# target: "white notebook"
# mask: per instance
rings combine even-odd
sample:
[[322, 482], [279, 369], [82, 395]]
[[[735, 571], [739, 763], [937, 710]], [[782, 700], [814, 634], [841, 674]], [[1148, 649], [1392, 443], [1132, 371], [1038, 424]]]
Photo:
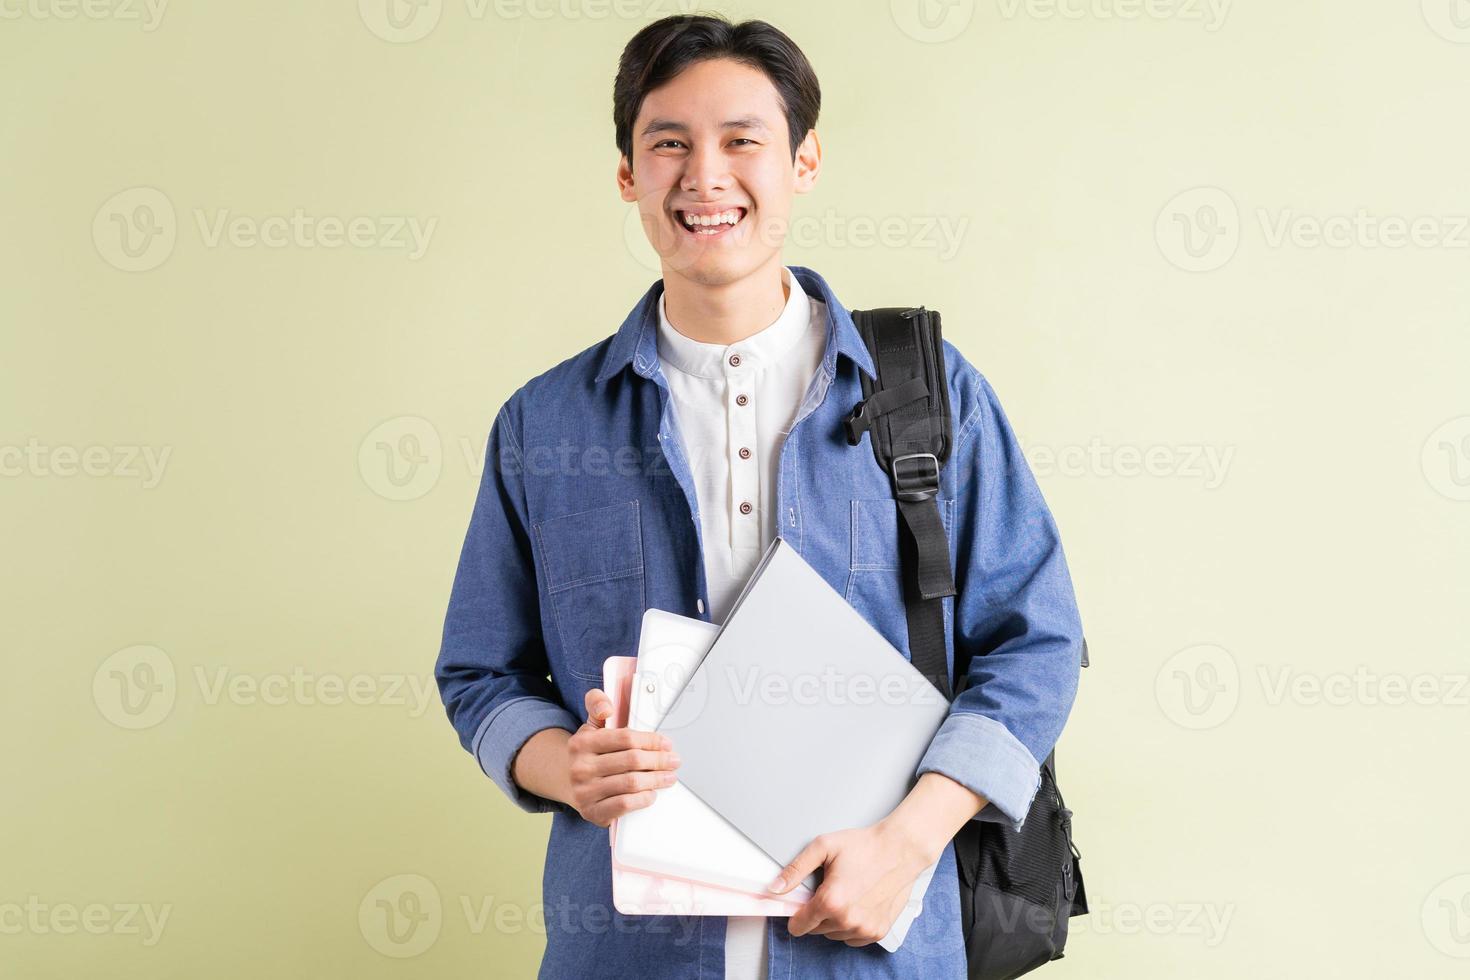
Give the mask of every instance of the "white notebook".
[[[641, 870], [753, 892], [763, 892], [783, 867], [680, 783], [659, 791], [655, 804], [620, 816], [613, 852], [618, 861]], [[716, 625], [649, 608], [643, 618], [629, 710], [629, 728], [651, 732], [664, 718], [676, 695], [685, 687], [693, 670], [720, 629]], [[805, 902], [818, 882], [814, 875], [787, 895]], [[678, 716], [670, 718], [667, 732], [678, 752]], [[684, 711], [697, 711], [697, 696], [685, 702]]]

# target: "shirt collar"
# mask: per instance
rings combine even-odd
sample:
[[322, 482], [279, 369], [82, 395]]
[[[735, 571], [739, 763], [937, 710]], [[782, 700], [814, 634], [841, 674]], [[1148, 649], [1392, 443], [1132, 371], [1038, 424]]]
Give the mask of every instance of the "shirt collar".
[[782, 269], [782, 281], [790, 289], [785, 305], [775, 321], [750, 336], [729, 345], [698, 341], [679, 331], [666, 316], [666, 293], [660, 295], [658, 302], [657, 351], [666, 363], [687, 374], [704, 378], [745, 375], [777, 363], [811, 325], [811, 301], [787, 268]]
[[[661, 278], [653, 283], [611, 338], [595, 381], [601, 384], [631, 362], [636, 373], [648, 379], [660, 374], [657, 342], [659, 302], [664, 286]], [[822, 369], [830, 379], [836, 376], [836, 355], [843, 354], [872, 379], [876, 372], [871, 356], [852, 321], [850, 313], [837, 299], [824, 279], [813, 270], [800, 266], [789, 266], [790, 272], [805, 294], [823, 300], [826, 311], [826, 335]]]

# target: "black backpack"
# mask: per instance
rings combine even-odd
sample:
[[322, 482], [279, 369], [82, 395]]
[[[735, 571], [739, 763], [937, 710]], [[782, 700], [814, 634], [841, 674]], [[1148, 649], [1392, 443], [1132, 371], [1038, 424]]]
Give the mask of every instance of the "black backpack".
[[[946, 535], [938, 507], [939, 474], [950, 453], [952, 424], [938, 311], [895, 307], [852, 312], [853, 320], [875, 362], [877, 380], [862, 376], [863, 398], [844, 420], [848, 444], [857, 446], [867, 431], [878, 463], [889, 475], [897, 504], [904, 597], [912, 662], [949, 700], [952, 696], [946, 664], [942, 598], [956, 594]], [[1070, 917], [1088, 913], [1078, 851], [1072, 840], [1071, 817], [1057, 786], [1053, 751], [1042, 764], [1040, 785], [1020, 832], [1003, 823], [969, 821], [953, 838], [960, 880], [960, 904], [970, 980], [1011, 980], [1063, 955]], [[955, 664], [962, 691], [969, 659]], [[1084, 638], [1081, 666], [1089, 663]]]

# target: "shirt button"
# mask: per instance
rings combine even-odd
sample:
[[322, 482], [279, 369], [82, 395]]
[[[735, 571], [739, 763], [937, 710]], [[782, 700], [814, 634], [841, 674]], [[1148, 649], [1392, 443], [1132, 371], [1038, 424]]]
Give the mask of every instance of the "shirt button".
[[737, 405], [743, 406], [747, 404], [749, 399], [746, 394], [739, 394], [736, 398]]
[[743, 459], [749, 459], [751, 455], [750, 449], [746, 447], [739, 448], [739, 456]]
[[728, 360], [729, 364], [733, 367], [738, 367], [741, 363], [741, 358], [739, 354], [731, 354]]
[[752, 505], [748, 502], [741, 502], [739, 509], [742, 515], [749, 515], [753, 509]]
[[697, 599], [697, 608], [698, 612], [702, 614], [704, 611], [704, 604], [702, 599]]

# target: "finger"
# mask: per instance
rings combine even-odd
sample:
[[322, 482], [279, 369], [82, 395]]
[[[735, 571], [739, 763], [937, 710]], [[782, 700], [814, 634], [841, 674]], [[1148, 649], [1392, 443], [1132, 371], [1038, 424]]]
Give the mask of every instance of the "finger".
[[834, 893], [829, 881], [824, 881], [810, 900], [806, 902], [788, 922], [788, 930], [795, 936], [810, 934], [822, 935], [846, 926], [837, 919], [838, 911], [844, 907], [844, 899]]
[[589, 751], [599, 754], [614, 753], [634, 749], [657, 751], [672, 751], [672, 743], [668, 737], [656, 732], [646, 732], [624, 728], [594, 729], [588, 731], [584, 747]]
[[828, 840], [820, 836], [813, 840], [799, 853], [795, 859], [784, 867], [768, 888], [768, 891], [776, 894], [784, 893], [818, 868], [824, 865], [829, 856]]
[[890, 901], [886, 921], [879, 919], [876, 924], [870, 921], [869, 928], [854, 928], [831, 931], [827, 937], [836, 941], [842, 941], [851, 946], [862, 946], [877, 942], [888, 934], [907, 900], [907, 893], [901, 893]]
[[865, 945], [875, 941], [882, 936], [875, 937], [869, 928], [853, 926], [848, 928], [832, 928], [825, 932], [826, 937], [834, 941], [841, 941], [851, 945]]
[[601, 689], [593, 688], [583, 697], [588, 716], [588, 724], [598, 728], [605, 728], [607, 723], [613, 714], [613, 706], [610, 697]]
[[834, 941], [847, 941], [856, 939], [871, 943], [871, 939], [863, 939], [867, 934], [863, 929], [852, 925], [850, 918], [846, 919], [834, 913], [830, 913], [826, 916], [820, 919], [806, 930], [807, 934], [823, 936]]
[[628, 749], [601, 754], [594, 756], [590, 770], [592, 775], [601, 776], [611, 775], [623, 772], [643, 770], [650, 771], [673, 771], [683, 763], [677, 753], [644, 749]]
[[656, 790], [649, 790], [634, 794], [628, 794], [611, 797], [594, 804], [585, 811], [586, 819], [601, 826], [607, 826], [612, 820], [638, 809], [644, 808], [653, 804], [657, 798]]
[[806, 903], [788, 922], [788, 930], [792, 936], [813, 935], [824, 935], [837, 929], [839, 924], [826, 914], [822, 905], [814, 899]]
[[676, 775], [671, 771], [632, 771], [601, 777], [593, 781], [591, 788], [591, 795], [605, 799], [623, 795], [637, 794], [646, 791], [667, 788], [677, 781]]

